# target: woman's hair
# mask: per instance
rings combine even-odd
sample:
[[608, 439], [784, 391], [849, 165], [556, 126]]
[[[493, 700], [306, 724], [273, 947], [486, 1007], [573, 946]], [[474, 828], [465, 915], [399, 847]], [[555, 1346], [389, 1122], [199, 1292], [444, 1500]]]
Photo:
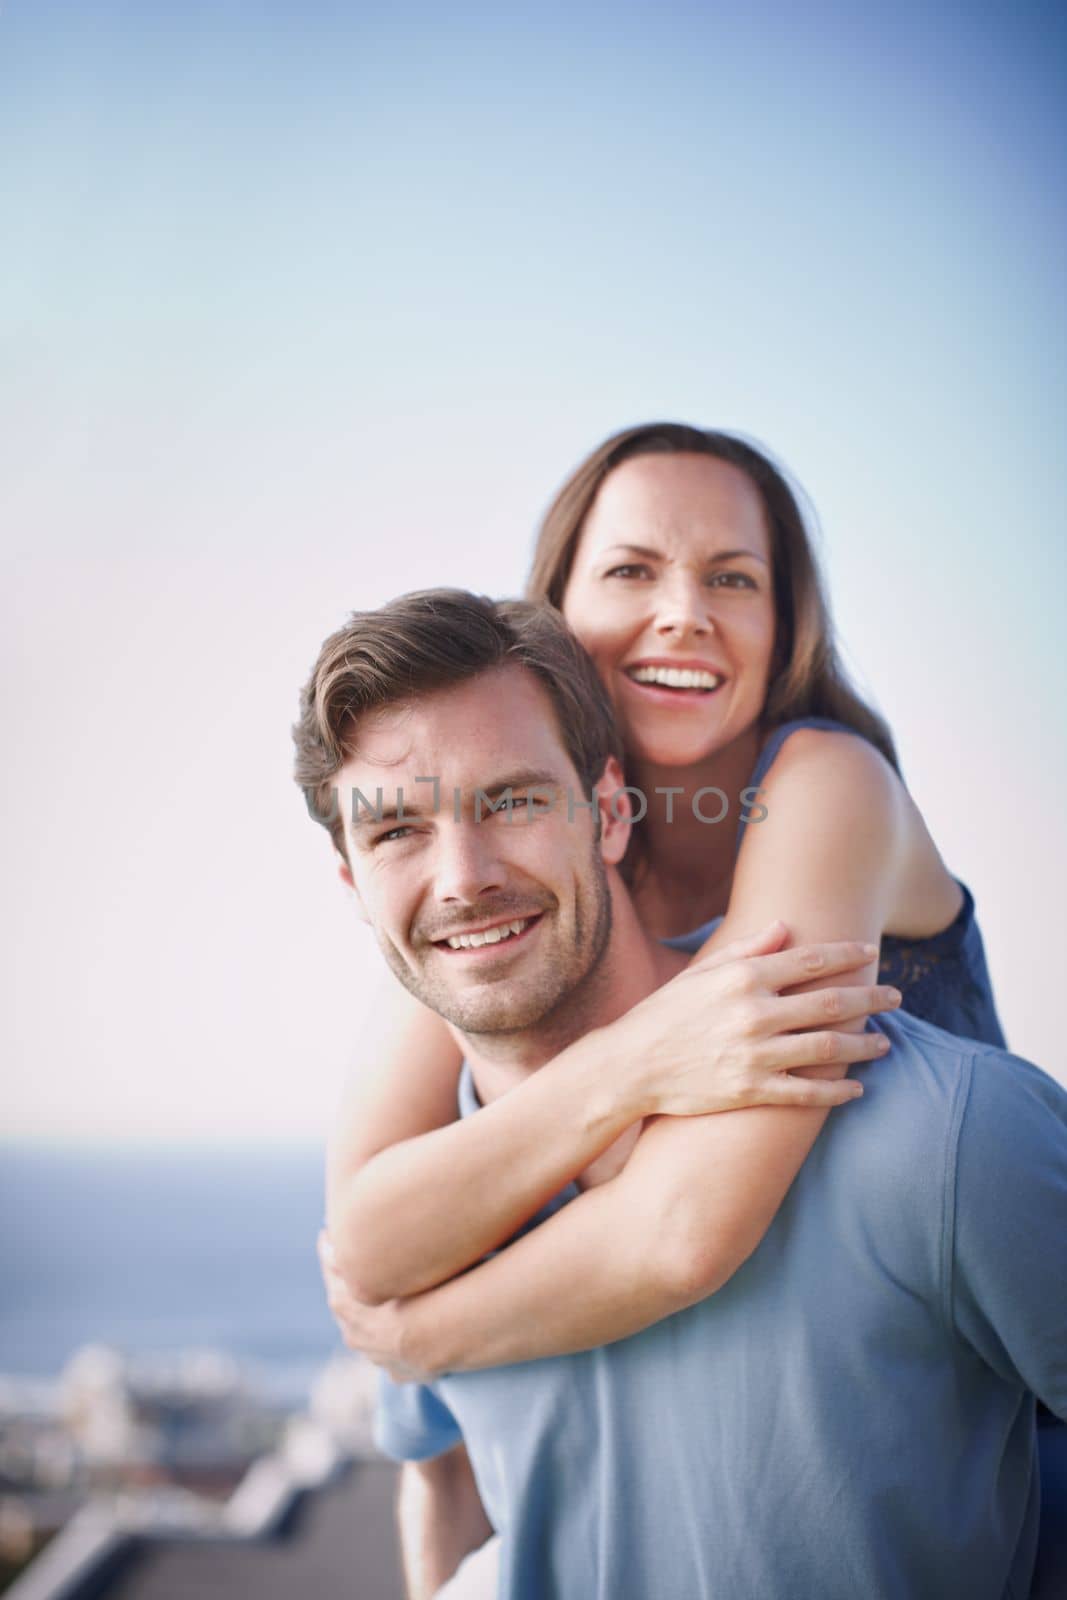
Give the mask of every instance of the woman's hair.
[[698, 454], [729, 463], [742, 470], [756, 487], [764, 507], [771, 542], [777, 637], [762, 720], [772, 726], [806, 716], [821, 716], [842, 722], [870, 741], [899, 772], [894, 740], [887, 724], [863, 699], [852, 685], [837, 653], [832, 622], [812, 544], [795, 494], [780, 470], [760, 451], [738, 436], [662, 421], [633, 427], [612, 435], [581, 463], [557, 493], [541, 524], [526, 590], [527, 598], [561, 608], [582, 527], [605, 478], [624, 461], [647, 455]]
[[471, 679], [493, 669], [513, 665], [531, 672], [545, 689], [556, 717], [563, 743], [589, 800], [610, 756], [621, 758], [621, 745], [610, 702], [590, 658], [560, 617], [548, 608], [523, 601], [495, 601], [460, 590], [441, 588], [402, 595], [377, 610], [352, 614], [345, 625], [326, 640], [301, 695], [299, 718], [293, 728], [296, 782], [303, 788], [310, 815], [328, 829], [338, 852], [346, 856], [342, 813], [334, 791], [334, 779], [354, 750], [361, 716]]

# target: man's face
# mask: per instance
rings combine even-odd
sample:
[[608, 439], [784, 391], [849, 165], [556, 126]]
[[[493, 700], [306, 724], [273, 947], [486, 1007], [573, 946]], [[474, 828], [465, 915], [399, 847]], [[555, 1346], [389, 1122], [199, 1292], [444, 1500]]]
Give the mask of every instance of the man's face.
[[[610, 898], [604, 863], [621, 859], [627, 827], [608, 816], [599, 842], [593, 813], [567, 804], [584, 800], [579, 780], [564, 747], [550, 699], [535, 677], [520, 667], [505, 667], [361, 718], [354, 734], [355, 751], [337, 776], [351, 867], [341, 872], [352, 885], [390, 966], [402, 983], [422, 1001], [468, 1035], [514, 1033], [543, 1023], [596, 971], [610, 932]], [[488, 808], [509, 786], [513, 795], [511, 811]], [[603, 787], [608, 794], [622, 781], [616, 767]], [[380, 788], [382, 819], [374, 818]], [[355, 790], [366, 798], [353, 807]]]

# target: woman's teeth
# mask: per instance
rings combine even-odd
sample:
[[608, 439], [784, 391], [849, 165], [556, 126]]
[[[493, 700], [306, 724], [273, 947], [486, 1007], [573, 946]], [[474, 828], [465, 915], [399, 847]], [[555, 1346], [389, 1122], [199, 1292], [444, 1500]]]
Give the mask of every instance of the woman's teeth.
[[520, 919], [482, 931], [450, 937], [446, 942], [451, 949], [475, 948], [488, 944], [494, 944], [519, 934], [528, 926], [531, 919]]
[[653, 684], [674, 688], [712, 690], [718, 687], [723, 681], [722, 677], [707, 671], [649, 666], [641, 666], [629, 669], [629, 676], [638, 683]]

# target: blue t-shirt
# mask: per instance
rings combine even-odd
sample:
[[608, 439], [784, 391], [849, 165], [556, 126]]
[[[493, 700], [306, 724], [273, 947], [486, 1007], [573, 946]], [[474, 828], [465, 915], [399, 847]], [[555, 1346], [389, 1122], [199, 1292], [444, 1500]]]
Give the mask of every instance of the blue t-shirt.
[[[995, 1048], [959, 1039], [905, 1013], [874, 1020], [894, 1046], [886, 1061], [853, 1069], [866, 1088], [864, 1102], [831, 1117], [759, 1248], [719, 1293], [638, 1335], [588, 1353], [442, 1377], [430, 1386], [382, 1384], [377, 1437], [386, 1453], [403, 1460], [434, 1456], [464, 1438], [488, 1515], [503, 1537], [500, 1594], [510, 1600], [943, 1600], [1003, 1600], [1028, 1594], [1038, 1523], [1034, 1394], [1067, 1415], [1067, 1094], [1038, 1069]], [[467, 1082], [463, 1110], [476, 1108]]]

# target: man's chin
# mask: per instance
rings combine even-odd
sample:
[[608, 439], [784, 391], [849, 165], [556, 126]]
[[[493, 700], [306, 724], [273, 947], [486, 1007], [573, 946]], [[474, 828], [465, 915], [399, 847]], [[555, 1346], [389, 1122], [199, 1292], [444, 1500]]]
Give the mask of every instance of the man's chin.
[[420, 995], [424, 1002], [460, 1031], [473, 1036], [512, 1034], [533, 1028], [558, 1002], [558, 996], [509, 991], [506, 985], [499, 985], [490, 992], [479, 993]]

